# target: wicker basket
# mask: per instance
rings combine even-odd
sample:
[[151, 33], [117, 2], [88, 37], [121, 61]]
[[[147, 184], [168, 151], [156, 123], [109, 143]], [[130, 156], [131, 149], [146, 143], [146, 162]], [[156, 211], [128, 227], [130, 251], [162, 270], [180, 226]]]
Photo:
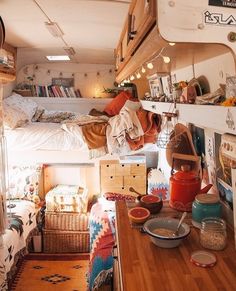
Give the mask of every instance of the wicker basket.
[[68, 231], [48, 230], [43, 230], [43, 243], [44, 252], [47, 253], [64, 253], [85, 252], [89, 252], [89, 232], [85, 231], [81, 232], [75, 231]]
[[57, 212], [46, 212], [45, 215], [45, 229], [48, 230], [52, 230], [81, 231], [88, 231], [89, 213], [84, 214], [67, 212], [69, 213]]

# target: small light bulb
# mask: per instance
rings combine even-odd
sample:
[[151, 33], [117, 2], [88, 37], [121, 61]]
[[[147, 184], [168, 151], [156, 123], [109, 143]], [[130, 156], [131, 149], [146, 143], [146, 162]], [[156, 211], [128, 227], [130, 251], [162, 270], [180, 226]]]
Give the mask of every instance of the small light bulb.
[[130, 83], [130, 79], [128, 77], [127, 82], [128, 83]]
[[137, 79], [140, 79], [141, 78], [141, 74], [138, 72], [136, 75]]
[[153, 69], [154, 67], [152, 63], [151, 62], [147, 64], [147, 68], [149, 69]]
[[144, 73], [146, 72], [146, 69], [143, 67], [142, 66], [141, 72]]
[[172, 42], [169, 42], [170, 47], [171, 46], [174, 46], [176, 44]]
[[124, 85], [123, 81], [120, 85], [123, 87]]
[[163, 56], [163, 61], [166, 63], [170, 63], [170, 58], [167, 56]]
[[135, 78], [132, 74], [130, 78], [131, 81], [135, 79]]

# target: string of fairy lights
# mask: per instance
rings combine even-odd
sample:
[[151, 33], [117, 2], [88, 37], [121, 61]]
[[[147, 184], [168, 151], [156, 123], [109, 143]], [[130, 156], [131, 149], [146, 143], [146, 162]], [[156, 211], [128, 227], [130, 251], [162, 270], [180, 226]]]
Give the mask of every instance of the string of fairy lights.
[[23, 73], [26, 77], [32, 78], [33, 81], [37, 76], [37, 73], [44, 71], [48, 76], [53, 75], [53, 77], [58, 77], [62, 78], [66, 76], [66, 77], [70, 77], [73, 78], [77, 75], [80, 75], [84, 77], [85, 78], [89, 77], [90, 75], [94, 75], [98, 78], [102, 77], [108, 74], [113, 74], [115, 69], [109, 68], [97, 70], [89, 70], [85, 72], [66, 71], [62, 72], [61, 70], [51, 69], [49, 69], [39, 65], [35, 65], [31, 66], [26, 66], [22, 69]]
[[[126, 83], [129, 83], [136, 79], [139, 79], [143, 76], [141, 75], [146, 73], [146, 69], [152, 70], [154, 67], [153, 63], [156, 59], [161, 58], [162, 58], [164, 63], [167, 64], [171, 62], [171, 61], [170, 57], [164, 54], [165, 50], [168, 47], [162, 47], [158, 53], [154, 53], [149, 59], [149, 60], [144, 63], [132, 74], [126, 79], [123, 80], [120, 85], [123, 86], [125, 82]], [[170, 46], [174, 46], [176, 44], [171, 42], [169, 44]]]
[[[22, 70], [24, 74], [27, 78], [32, 78], [30, 79], [35, 80], [38, 72], [45, 71], [46, 75], [51, 76], [49, 75], [53, 75], [54, 77], [58, 76], [59, 78], [68, 77], [74, 78], [74, 77], [79, 75], [84, 77], [85, 78], [89, 77], [89, 75], [94, 75], [98, 78], [103, 77], [108, 74], [114, 74], [114, 69], [110, 68], [103, 69], [97, 70], [89, 70], [86, 72], [81, 72], [69, 71], [63, 72], [59, 70], [53, 69], [49, 69], [42, 66], [36, 64], [36, 65], [29, 66], [25, 66]], [[132, 74], [126, 79], [125, 79], [119, 84], [123, 87], [124, 83], [131, 83], [133, 80], [141, 78], [143, 74], [145, 74], [147, 70], [151, 70], [155, 67], [154, 66], [153, 62], [158, 58], [162, 58], [165, 64], [170, 64], [171, 60], [169, 56], [165, 55], [165, 51], [167, 47], [168, 46], [165, 46], [160, 49], [158, 53], [154, 53], [154, 54], [150, 56], [149, 60], [144, 63]], [[171, 42], [170, 41], [169, 46], [173, 46], [176, 44]]]

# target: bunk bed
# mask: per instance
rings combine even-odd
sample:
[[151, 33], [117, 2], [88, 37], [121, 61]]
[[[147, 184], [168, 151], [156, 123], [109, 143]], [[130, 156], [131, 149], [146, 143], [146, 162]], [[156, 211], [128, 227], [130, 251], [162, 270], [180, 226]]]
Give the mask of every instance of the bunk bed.
[[[112, 157], [113, 159], [121, 155], [139, 153], [145, 151], [149, 151], [157, 153], [157, 148], [155, 143], [157, 135], [160, 130], [160, 116], [141, 109], [141, 104], [138, 100], [132, 101], [127, 98], [114, 107], [107, 107], [112, 102], [114, 103], [115, 99], [110, 100], [105, 104], [105, 108], [97, 107], [92, 112], [96, 114], [90, 115], [86, 114], [94, 107], [93, 100], [82, 101], [86, 111], [82, 110], [82, 114], [68, 110], [75, 108], [74, 103], [70, 108], [67, 103], [66, 111], [55, 111], [57, 108], [57, 100], [50, 100], [50, 108], [46, 108], [49, 101], [36, 103], [33, 98], [30, 99], [14, 94], [3, 101], [3, 108], [8, 109], [16, 108], [24, 112], [26, 116], [30, 121], [25, 122], [21, 120], [20, 126], [7, 127], [7, 110], [4, 111], [5, 117], [5, 132], [9, 164], [31, 163], [56, 164], [54, 163], [75, 164], [79, 165], [91, 163], [96, 159]], [[91, 290], [96, 286], [101, 286], [103, 283], [111, 278], [113, 261], [111, 253], [114, 242], [114, 202], [103, 200], [95, 204], [90, 213], [90, 263], [88, 279]], [[102, 125], [111, 122], [110, 129], [112, 135], [117, 134], [120, 140], [125, 142], [125, 146], [120, 148], [117, 140], [112, 140], [108, 153], [100, 149], [91, 149], [85, 141], [83, 127], [85, 122], [85, 127], [94, 123], [95, 120], [95, 124]], [[120, 116], [120, 111], [126, 117], [124, 122]], [[124, 140], [128, 132], [130, 133], [129, 138]], [[128, 109], [122, 112], [123, 108], [128, 105]], [[104, 115], [106, 107], [109, 115]], [[118, 135], [113, 129], [119, 129]], [[97, 236], [98, 228], [101, 235]], [[88, 127], [89, 134], [92, 127]], [[23, 103], [20, 106], [18, 100]], [[13, 98], [14, 102], [8, 100]], [[94, 135], [95, 141], [98, 137]]]
[[[35, 162], [48, 164], [57, 163], [77, 164], [90, 163], [92, 158], [98, 158], [105, 155], [117, 155], [132, 154], [144, 150], [156, 151], [155, 141], [157, 134], [160, 129], [160, 119], [157, 115], [143, 110], [139, 102], [130, 101], [128, 97], [122, 100], [123, 104], [119, 103], [119, 108], [112, 106], [116, 109], [109, 111], [110, 115], [102, 111], [102, 107], [94, 108], [93, 100], [89, 99], [83, 102], [82, 115], [79, 111], [78, 107], [76, 113], [74, 103], [70, 106], [73, 111], [68, 111], [57, 110], [57, 101], [50, 101], [50, 105], [54, 110], [43, 107], [44, 103], [38, 104], [31, 98], [22, 97], [16, 93], [3, 100], [5, 132], [7, 145], [8, 161], [13, 164], [31, 162]], [[11, 117], [16, 115], [16, 110], [25, 113], [20, 115], [18, 120], [12, 122]], [[108, 145], [108, 128], [111, 136], [117, 135], [117, 139], [112, 139]], [[105, 111], [110, 103], [115, 102], [115, 98], [106, 103]], [[115, 124], [119, 126], [119, 132], [113, 132], [113, 128], [118, 128]], [[126, 108], [123, 113], [119, 115], [120, 109]], [[136, 110], [140, 111], [138, 120], [136, 114]], [[125, 140], [129, 133], [129, 139], [127, 143]], [[70, 101], [67, 101], [67, 108], [69, 108]], [[120, 146], [120, 142], [125, 145]]]

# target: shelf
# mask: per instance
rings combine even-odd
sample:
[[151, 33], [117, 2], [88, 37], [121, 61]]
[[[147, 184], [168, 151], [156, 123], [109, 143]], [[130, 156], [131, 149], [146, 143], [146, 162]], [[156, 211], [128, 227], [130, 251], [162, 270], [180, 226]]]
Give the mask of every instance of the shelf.
[[0, 70], [0, 80], [4, 83], [11, 82], [15, 80], [16, 79], [16, 75], [14, 74], [2, 72]]
[[62, 97], [26, 97], [33, 100], [37, 103], [49, 110], [56, 110], [71, 111], [78, 112], [82, 114], [88, 114], [88, 113], [92, 108], [96, 108], [96, 109], [101, 111], [104, 110], [105, 106], [113, 100], [113, 98], [74, 98], [70, 97], [66, 98]]
[[[233, 134], [236, 134], [236, 107], [228, 107], [213, 105], [207, 105], [185, 104], [180, 104], [176, 103], [176, 109], [178, 112], [178, 119], [183, 122], [192, 123], [198, 126], [205, 128], [210, 128], [214, 129], [218, 131], [225, 132]], [[160, 114], [163, 112], [174, 112], [174, 103], [162, 102], [157, 102], [141, 100], [142, 105], [145, 110], [151, 111]], [[227, 121], [229, 116], [234, 123], [234, 127], [230, 125]]]
[[54, 103], [52, 104], [59, 103], [88, 103], [88, 101], [90, 101], [94, 103], [107, 103], [113, 99], [114, 98], [88, 98], [82, 97], [84, 98], [64, 97], [36, 97], [30, 96], [27, 98], [29, 98], [37, 102], [49, 103]]

